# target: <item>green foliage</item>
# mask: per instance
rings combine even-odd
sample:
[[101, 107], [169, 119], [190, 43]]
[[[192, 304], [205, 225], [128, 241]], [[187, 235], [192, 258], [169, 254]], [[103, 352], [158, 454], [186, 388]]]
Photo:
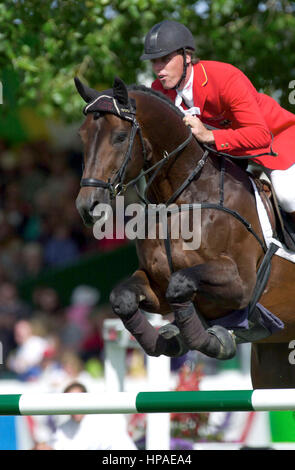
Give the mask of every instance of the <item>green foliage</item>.
[[[149, 65], [138, 60], [143, 48], [144, 35], [152, 25], [164, 19], [175, 19], [184, 23], [191, 29], [196, 39], [198, 56], [204, 59], [218, 60], [231, 63], [242, 69], [258, 88], [269, 94], [281, 89], [281, 100], [283, 105], [293, 111], [288, 99], [288, 84], [295, 76], [295, 56], [294, 37], [295, 25], [295, 2], [270, 0], [266, 1], [210, 0], [191, 1], [187, 0], [112, 0], [5, 0], [0, 3], [0, 67], [4, 101], [11, 106], [33, 106], [39, 113], [50, 117], [57, 116], [71, 121], [80, 117], [82, 108], [81, 99], [75, 91], [73, 80], [75, 74], [91, 86], [100, 89], [110, 87], [116, 74], [128, 83], [138, 82], [138, 73], [144, 71]], [[5, 77], [14, 75], [14, 80], [5, 81]], [[15, 90], [15, 83], [19, 84]]]

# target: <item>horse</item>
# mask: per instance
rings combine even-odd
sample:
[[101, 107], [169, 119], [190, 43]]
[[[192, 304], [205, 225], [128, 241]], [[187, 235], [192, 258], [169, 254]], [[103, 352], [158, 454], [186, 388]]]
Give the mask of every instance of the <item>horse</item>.
[[[111, 306], [129, 332], [133, 335], [146, 353], [153, 356], [166, 355], [172, 357], [181, 356], [191, 349], [224, 361], [235, 355], [240, 333], [243, 338], [243, 329], [235, 324], [240, 315], [245, 319], [250, 305], [258, 326], [253, 335], [239, 342], [251, 342], [251, 375], [253, 388], [280, 388], [295, 387], [295, 377], [289, 357], [289, 344], [295, 337], [295, 300], [292, 289], [295, 282], [295, 268], [292, 262], [272, 254], [268, 258], [256, 206], [253, 185], [248, 173], [233, 158], [216, 153], [211, 146], [206, 148], [193, 137], [190, 129], [184, 125], [182, 112], [162, 94], [143, 86], [127, 86], [117, 76], [111, 89], [100, 92], [85, 85], [79, 79], [75, 79], [76, 88], [86, 104], [84, 108], [85, 120], [79, 131], [84, 147], [81, 187], [75, 203], [84, 223], [90, 226], [96, 223], [95, 209], [101, 204], [109, 204], [143, 176], [146, 182], [146, 190], [141, 198], [146, 206], [175, 204], [178, 208], [185, 205], [191, 209], [194, 202], [201, 207], [201, 240], [197, 249], [185, 249], [183, 236], [171, 239], [172, 219], [168, 221], [168, 237], [146, 237], [135, 240], [139, 267], [131, 276], [113, 288], [110, 295]], [[158, 330], [151, 325], [145, 312], [157, 313], [164, 316], [173, 315], [174, 320]], [[265, 332], [258, 304], [278, 320], [278, 327]], [[263, 282], [257, 278], [262, 271], [268, 273]], [[234, 327], [225, 322], [230, 318]]]

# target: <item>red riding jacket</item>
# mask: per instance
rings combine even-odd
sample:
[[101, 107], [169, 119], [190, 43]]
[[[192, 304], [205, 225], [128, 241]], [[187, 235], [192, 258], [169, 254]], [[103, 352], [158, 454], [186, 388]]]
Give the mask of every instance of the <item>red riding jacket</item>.
[[[274, 99], [257, 91], [247, 77], [237, 68], [229, 64], [213, 61], [201, 61], [194, 66], [194, 79], [193, 88], [194, 106], [200, 107], [200, 118], [203, 123], [208, 124], [219, 129], [213, 131], [217, 150], [234, 155], [254, 155], [269, 152], [271, 143], [274, 152], [278, 153], [278, 156], [265, 156], [252, 159], [257, 163], [267, 168], [285, 170], [295, 163], [295, 115], [281, 107]], [[165, 94], [174, 102], [176, 95], [176, 90], [165, 90], [160, 81], [156, 80], [152, 83], [152, 88]]]

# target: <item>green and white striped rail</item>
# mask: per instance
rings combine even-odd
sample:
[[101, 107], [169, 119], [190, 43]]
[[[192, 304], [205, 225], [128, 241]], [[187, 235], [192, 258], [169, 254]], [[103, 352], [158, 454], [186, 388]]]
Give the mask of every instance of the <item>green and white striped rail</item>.
[[146, 413], [195, 412], [226, 411], [262, 411], [285, 410], [295, 410], [295, 389], [258, 389], [253, 390], [211, 391], [179, 391], [140, 392], [136, 393], [124, 392], [108, 393], [110, 392], [88, 393], [44, 393], [38, 394], [32, 393], [0, 395], [0, 415], [60, 415], [83, 414]]

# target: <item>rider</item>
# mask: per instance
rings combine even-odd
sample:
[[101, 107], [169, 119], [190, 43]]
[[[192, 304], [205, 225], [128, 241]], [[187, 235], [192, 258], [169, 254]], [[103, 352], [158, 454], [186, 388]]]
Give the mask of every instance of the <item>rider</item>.
[[[282, 108], [274, 99], [262, 93], [258, 93], [248, 78], [238, 69], [232, 65], [215, 61], [205, 61], [194, 58], [195, 44], [191, 31], [179, 22], [165, 20], [153, 26], [145, 38], [144, 53], [141, 57], [142, 60], [151, 60], [153, 70], [158, 78], [152, 83], [152, 88], [165, 94], [184, 112], [184, 123], [192, 127], [192, 132], [200, 142], [215, 145], [216, 150], [233, 155], [248, 155], [267, 154], [253, 159], [270, 178], [279, 203], [283, 210], [288, 213], [295, 226], [295, 115]], [[218, 129], [210, 131], [203, 123]]]

